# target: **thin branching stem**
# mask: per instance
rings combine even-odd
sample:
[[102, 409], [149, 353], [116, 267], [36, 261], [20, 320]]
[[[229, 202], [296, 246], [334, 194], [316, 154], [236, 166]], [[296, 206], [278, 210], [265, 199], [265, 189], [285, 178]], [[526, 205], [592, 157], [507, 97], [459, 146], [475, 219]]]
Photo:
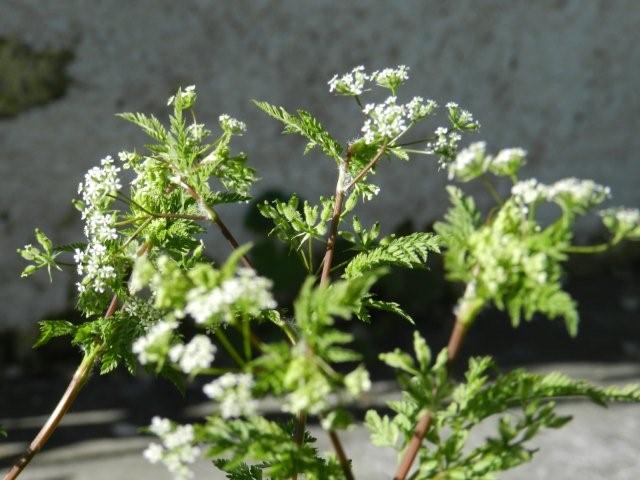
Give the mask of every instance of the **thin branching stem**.
[[[62, 397], [45, 423], [27, 449], [14, 464], [9, 472], [5, 475], [4, 480], [12, 480], [16, 479], [37, 453], [41, 450], [57, 428], [61, 420], [71, 407], [80, 392], [88, 380], [93, 369], [100, 357], [104, 348], [104, 345], [96, 345], [92, 350], [86, 353], [82, 361], [76, 370]], [[111, 300], [108, 307], [105, 312], [104, 318], [109, 318], [117, 311], [119, 304], [118, 298], [115, 294]], [[144, 255], [150, 247], [146, 242], [138, 251], [138, 256]]]
[[216, 336], [222, 345], [236, 363], [243, 369], [246, 363], [245, 361], [224, 332], [222, 327], [218, 327], [214, 332]]
[[353, 180], [347, 184], [344, 190], [348, 190], [351, 188], [367, 175], [367, 174], [376, 164], [385, 152], [386, 150], [387, 144], [385, 141], [380, 148], [371, 160]]
[[484, 174], [479, 177], [481, 182], [487, 191], [498, 205], [503, 205], [504, 201], [499, 193], [489, 178]]
[[[345, 177], [347, 174], [352, 154], [351, 146], [347, 150], [344, 160], [341, 163], [336, 187], [334, 207], [332, 216], [330, 229], [326, 244], [325, 255], [322, 264], [322, 270], [320, 278], [320, 285], [327, 286], [330, 281], [330, 276], [337, 236], [338, 228], [342, 214], [345, 194], [348, 189], [344, 184]], [[347, 479], [352, 480], [353, 476], [350, 464], [346, 456], [338, 435], [335, 431], [329, 431], [329, 435], [344, 474]], [[298, 445], [302, 445], [304, 438], [304, 434], [307, 417], [306, 412], [300, 412], [297, 417], [294, 434], [294, 440]], [[314, 353], [307, 347], [307, 354], [311, 355]], [[293, 480], [297, 479], [296, 475]]]
[[604, 243], [600, 244], [583, 246], [572, 245], [566, 248], [564, 251], [568, 253], [585, 254], [604, 252], [612, 246], [608, 243]]
[[[401, 461], [393, 478], [395, 480], [405, 480], [412, 467], [418, 452], [429, 429], [433, 420], [432, 412], [426, 410], [418, 420], [412, 437]], [[450, 367], [458, 356], [468, 329], [469, 324], [464, 322], [457, 318], [453, 329], [449, 339], [447, 351], [447, 363]]]

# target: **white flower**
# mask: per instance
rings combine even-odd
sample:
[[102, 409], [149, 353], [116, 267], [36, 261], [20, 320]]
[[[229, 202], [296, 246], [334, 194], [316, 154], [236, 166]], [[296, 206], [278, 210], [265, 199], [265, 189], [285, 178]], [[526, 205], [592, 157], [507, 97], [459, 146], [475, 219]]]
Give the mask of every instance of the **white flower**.
[[197, 323], [205, 323], [215, 317], [220, 317], [225, 321], [229, 322], [233, 320], [233, 314], [237, 307], [242, 307], [242, 311], [254, 316], [259, 315], [262, 310], [275, 308], [277, 304], [270, 293], [272, 282], [264, 277], [257, 276], [253, 269], [239, 268], [236, 276], [226, 280], [218, 287], [210, 290], [200, 287], [191, 290], [187, 295], [187, 304], [184, 311], [193, 317]]
[[549, 187], [540, 183], [534, 178], [526, 180], [517, 183], [512, 187], [511, 192], [515, 199], [526, 210], [526, 206], [534, 204], [547, 198], [548, 196]]
[[364, 134], [364, 139], [366, 143], [371, 144], [383, 139], [390, 140], [404, 132], [407, 126], [405, 110], [404, 106], [396, 104], [396, 96], [388, 97], [384, 103], [380, 104], [369, 104], [364, 107], [363, 112], [368, 118], [361, 129]]
[[510, 176], [515, 175], [518, 170], [525, 164], [525, 159], [527, 152], [521, 148], [509, 148], [505, 149], [502, 149], [492, 160], [489, 166], [490, 171], [497, 175], [501, 175]]
[[78, 191], [82, 198], [82, 217], [85, 222], [84, 232], [88, 240], [88, 244], [84, 251], [76, 249], [74, 257], [79, 275], [85, 275], [81, 282], [77, 283], [79, 292], [83, 294], [89, 286], [92, 290], [102, 293], [110, 282], [117, 276], [114, 268], [111, 264], [106, 243], [117, 240], [118, 236], [115, 226], [117, 219], [116, 214], [108, 210], [121, 186], [118, 175], [121, 169], [114, 166], [114, 161], [110, 155], [101, 160], [101, 166], [92, 168], [85, 174], [84, 182], [79, 184]]
[[640, 210], [636, 209], [620, 207], [603, 210], [599, 213], [605, 226], [614, 234], [614, 241], [624, 238], [636, 239], [640, 239]]
[[596, 183], [592, 180], [582, 180], [572, 177], [557, 181], [549, 187], [548, 196], [548, 200], [562, 203], [567, 202], [582, 209], [589, 208], [602, 202], [606, 199], [610, 197], [610, 188]]
[[419, 96], [415, 96], [411, 101], [407, 103], [405, 107], [407, 116], [411, 122], [416, 122], [424, 118], [434, 112], [437, 107], [437, 103], [433, 100], [429, 99], [425, 102], [423, 98]]
[[203, 387], [204, 394], [219, 403], [220, 413], [223, 418], [230, 418], [242, 416], [250, 416], [256, 413], [257, 406], [257, 402], [252, 398], [251, 389], [254, 383], [253, 378], [250, 374], [240, 374], [226, 373]]
[[444, 127], [439, 127], [435, 130], [436, 140], [427, 144], [427, 152], [430, 153], [440, 155], [440, 166], [446, 166], [448, 162], [452, 160], [456, 154], [461, 137], [459, 133], [450, 130]]
[[[101, 160], [101, 167], [93, 167], [85, 174], [84, 183], [80, 183], [78, 189], [78, 193], [82, 194], [82, 198], [85, 204], [85, 209], [90, 209], [97, 208], [101, 201], [110, 195], [115, 195], [121, 188], [121, 184], [118, 175], [121, 169], [114, 166], [113, 158], [109, 155]], [[112, 202], [111, 198], [108, 203]]]
[[226, 132], [236, 135], [241, 135], [246, 132], [246, 124], [243, 122], [231, 117], [227, 114], [223, 114], [219, 116], [219, 122], [222, 129]]
[[449, 179], [457, 178], [462, 181], [468, 181], [481, 175], [486, 172], [487, 166], [492, 162], [492, 157], [486, 155], [486, 142], [475, 142], [460, 151], [452, 162], [448, 164], [448, 173]]
[[480, 126], [479, 122], [474, 119], [472, 113], [467, 110], [460, 108], [458, 104], [454, 102], [449, 102], [445, 105], [449, 112], [449, 118], [454, 127], [459, 130], [471, 130], [469, 131], [477, 130]]
[[195, 335], [189, 343], [185, 345], [181, 344], [174, 345], [169, 351], [169, 356], [172, 361], [178, 364], [181, 370], [187, 374], [192, 374], [209, 367], [213, 361], [216, 352], [216, 348], [207, 336], [203, 335]]
[[351, 72], [345, 74], [339, 77], [336, 73], [328, 82], [330, 92], [334, 92], [341, 95], [355, 96], [360, 95], [364, 92], [364, 87], [365, 83], [368, 79], [368, 77], [364, 72], [364, 66], [359, 66], [354, 68]]
[[151, 463], [155, 463], [162, 462], [174, 476], [174, 478], [182, 480], [183, 479], [193, 478], [193, 472], [191, 472], [187, 465], [194, 463], [201, 452], [200, 448], [194, 445], [195, 438], [193, 426], [189, 424], [185, 425], [175, 425], [167, 419], [154, 417], [149, 428], [150, 432], [158, 436], [163, 444], [151, 443], [143, 453], [144, 458]]
[[138, 338], [132, 345], [132, 351], [137, 355], [140, 362], [143, 365], [160, 362], [164, 359], [165, 352], [168, 348], [170, 342], [173, 335], [173, 331], [178, 327], [178, 323], [174, 321], [161, 321], [152, 326], [144, 336]]
[[400, 85], [410, 78], [408, 74], [409, 68], [404, 65], [400, 65], [394, 69], [395, 68], [386, 68], [380, 71], [376, 71], [371, 74], [371, 80], [376, 82], [378, 85], [391, 90], [394, 94]]
[[157, 463], [162, 460], [162, 458], [164, 451], [163, 447], [159, 444], [155, 443], [150, 443], [143, 453], [143, 457], [148, 461], [153, 464]]

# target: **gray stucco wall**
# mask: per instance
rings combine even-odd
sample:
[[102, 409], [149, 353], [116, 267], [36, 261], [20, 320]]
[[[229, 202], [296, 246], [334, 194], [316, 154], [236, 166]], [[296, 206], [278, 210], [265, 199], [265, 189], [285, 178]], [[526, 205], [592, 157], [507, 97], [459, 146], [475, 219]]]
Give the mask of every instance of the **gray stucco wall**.
[[[0, 0], [0, 36], [17, 39], [35, 48], [69, 48], [75, 54], [68, 71], [73, 81], [63, 98], [0, 121], [0, 243], [4, 254], [0, 258], [0, 326], [30, 326], [44, 315], [54, 314], [71, 304], [74, 278], [62, 276], [51, 286], [43, 275], [31, 281], [17, 278], [23, 265], [13, 251], [30, 240], [36, 224], [61, 242], [76, 240], [82, 232], [70, 200], [84, 171], [106, 154], [144, 142], [135, 129], [112, 116], [114, 112], [136, 110], [166, 115], [164, 102], [176, 85], [197, 84], [200, 93], [199, 118], [210, 124], [224, 111], [247, 121], [249, 132], [242, 144], [263, 178], [256, 193], [272, 188], [303, 192], [308, 198], [331, 192], [335, 180], [332, 162], [313, 156], [301, 158], [302, 142], [278, 136], [280, 127], [253, 109], [249, 98], [265, 99], [292, 108], [302, 106], [317, 114], [333, 132], [342, 132], [343, 141], [354, 135], [360, 127], [356, 108], [346, 100], [328, 96], [326, 79], [361, 63], [370, 68], [407, 64], [413, 74], [406, 95], [418, 94], [444, 102], [451, 99], [472, 110], [483, 124], [480, 135], [491, 147], [522, 146], [531, 153], [527, 172], [545, 180], [570, 175], [592, 178], [612, 186], [616, 203], [640, 205], [638, 149], [640, 108], [640, 3], [635, 0], [619, 1], [399, 1], [395, 2], [263, 1], [79, 1]], [[378, 173], [384, 196], [367, 206], [365, 218], [381, 217], [388, 230], [405, 217], [421, 223], [437, 218], [446, 207], [444, 189], [446, 179], [430, 158], [418, 158], [409, 165], [387, 165]], [[225, 212], [230, 225], [246, 241], [238, 211]]]

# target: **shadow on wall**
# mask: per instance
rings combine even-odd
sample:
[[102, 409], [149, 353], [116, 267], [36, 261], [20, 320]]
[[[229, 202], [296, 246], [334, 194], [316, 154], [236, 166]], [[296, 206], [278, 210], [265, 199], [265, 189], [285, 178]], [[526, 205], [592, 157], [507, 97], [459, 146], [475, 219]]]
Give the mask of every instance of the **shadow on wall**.
[[14, 116], [32, 107], [45, 104], [64, 96], [70, 82], [70, 78], [67, 72], [67, 68], [74, 56], [72, 51], [67, 49], [35, 51], [27, 45], [13, 39], [0, 37], [0, 119]]

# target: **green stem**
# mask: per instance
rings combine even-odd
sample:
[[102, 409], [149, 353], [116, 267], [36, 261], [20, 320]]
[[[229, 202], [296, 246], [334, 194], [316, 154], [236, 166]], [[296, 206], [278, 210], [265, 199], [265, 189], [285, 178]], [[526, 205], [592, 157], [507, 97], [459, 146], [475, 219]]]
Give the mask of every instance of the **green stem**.
[[244, 368], [246, 364], [242, 357], [231, 343], [229, 339], [226, 335], [221, 327], [220, 327], [215, 330], [215, 334], [218, 339], [222, 345], [229, 354], [240, 367]]
[[148, 219], [144, 221], [124, 243], [121, 248], [122, 249], [124, 250], [144, 229], [152, 220], [152, 218], [148, 218]]
[[502, 198], [497, 190], [491, 181], [487, 178], [485, 174], [480, 176], [481, 182], [488, 192], [492, 197], [497, 204], [502, 205], [504, 202]]
[[312, 242], [312, 238], [307, 239], [307, 246], [309, 261], [309, 266], [308, 270], [309, 274], [313, 274], [313, 253]]
[[251, 335], [249, 321], [247, 318], [242, 318], [242, 326], [243, 344], [245, 357], [247, 362], [251, 361], [252, 356], [251, 345]]
[[597, 253], [605, 251], [612, 246], [608, 243], [604, 243], [600, 244], [587, 246], [580, 246], [572, 245], [563, 250], [568, 253], [586, 254], [593, 253]]

